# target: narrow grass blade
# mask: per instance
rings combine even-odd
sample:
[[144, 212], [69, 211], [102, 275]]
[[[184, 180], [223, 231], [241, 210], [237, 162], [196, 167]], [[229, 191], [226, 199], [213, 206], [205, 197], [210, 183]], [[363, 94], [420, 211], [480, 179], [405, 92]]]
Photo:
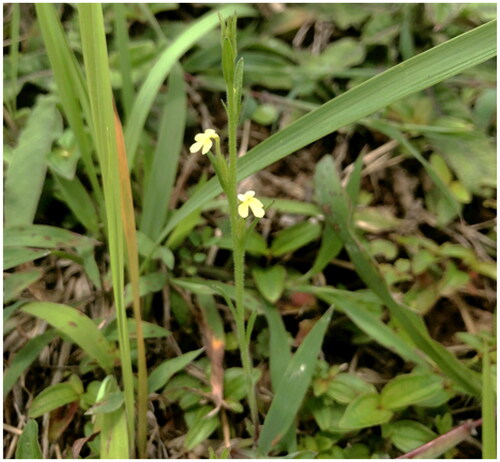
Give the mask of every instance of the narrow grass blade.
[[76, 138], [85, 168], [97, 200], [100, 212], [104, 215], [103, 194], [97, 178], [97, 174], [92, 157], [92, 147], [85, 127], [84, 120], [92, 127], [92, 121], [88, 96], [83, 75], [77, 60], [70, 47], [62, 26], [57, 16], [54, 5], [49, 4], [35, 3], [38, 21], [56, 83], [64, 113]]
[[150, 171], [146, 178], [143, 205], [143, 211], [141, 219], [140, 229], [152, 239], [156, 239], [166, 223], [169, 202], [177, 171], [179, 158], [182, 148], [187, 109], [186, 89], [184, 79], [183, 70], [178, 64], [173, 67], [169, 77], [169, 85], [166, 97], [160, 126], [158, 143], [154, 152]]
[[[287, 331], [283, 322], [283, 319], [278, 309], [265, 301], [262, 306], [269, 328], [270, 335], [269, 350], [269, 357], [271, 381], [273, 390], [277, 390], [278, 385], [282, 378], [292, 358], [291, 348], [292, 340], [291, 336]], [[295, 422], [292, 422], [290, 427], [281, 440], [287, 449], [288, 454], [296, 451], [297, 447]]]
[[294, 420], [310, 383], [318, 355], [334, 309], [330, 308], [315, 325], [304, 340], [289, 363], [278, 385], [272, 402], [263, 425], [258, 443], [258, 447], [263, 455], [267, 455], [272, 448], [285, 434]]
[[4, 241], [4, 247], [16, 247], [23, 246], [48, 249], [67, 248], [83, 249], [98, 242], [93, 239], [61, 228], [44, 225], [31, 225], [29, 226], [18, 226], [6, 228], [3, 235]]
[[52, 172], [54, 178], [62, 197], [71, 211], [84, 227], [88, 230], [97, 235], [99, 231], [98, 217], [94, 205], [90, 196], [78, 177], [75, 176], [71, 181], [61, 176], [54, 172]]
[[374, 120], [363, 122], [364, 125], [372, 129], [377, 130], [396, 140], [414, 157], [420, 162], [425, 169], [427, 173], [448, 203], [450, 207], [460, 214], [460, 208], [457, 201], [450, 191], [449, 186], [445, 184], [434, 168], [398, 129], [382, 121]]
[[125, 132], [126, 144], [130, 167], [133, 168], [135, 156], [139, 142], [140, 136], [153, 103], [162, 84], [172, 68], [182, 55], [204, 36], [219, 24], [219, 15], [223, 18], [235, 13], [240, 16], [252, 16], [254, 12], [253, 8], [242, 4], [222, 6], [218, 11], [208, 13], [190, 26], [174, 40], [162, 54], [150, 72], [138, 93], [133, 105], [130, 119], [127, 124]]
[[128, 270], [132, 295], [132, 301], [134, 316], [136, 324], [137, 358], [138, 368], [137, 401], [138, 429], [138, 448], [140, 457], [145, 457], [147, 438], [147, 375], [146, 356], [141, 318], [140, 286], [139, 275], [139, 261], [136, 228], [133, 201], [125, 144], [122, 128], [118, 115], [115, 108], [115, 122], [119, 175], [119, 182], [121, 189], [121, 213], [123, 220], [123, 228], [127, 253]]
[[115, 22], [115, 37], [118, 54], [122, 85], [121, 92], [122, 96], [121, 100], [125, 115], [125, 120], [129, 119], [134, 97], [134, 88], [132, 78], [132, 69], [131, 60], [129, 52], [129, 46], [128, 27], [126, 13], [127, 4], [119, 3], [114, 3], [113, 6]]
[[19, 297], [23, 291], [38, 280], [42, 278], [44, 273], [42, 268], [35, 268], [31, 270], [16, 272], [9, 275], [3, 280], [3, 299], [4, 303], [8, 303]]
[[30, 115], [26, 126], [20, 136], [18, 144], [12, 155], [12, 159], [7, 169], [5, 183], [5, 202], [4, 214], [6, 226], [29, 225], [33, 222], [45, 179], [47, 167], [46, 155], [50, 150], [53, 141], [61, 134], [61, 119], [56, 109], [54, 97], [39, 97], [39, 98]]
[[[240, 161], [238, 167], [238, 179], [241, 180], [345, 125], [352, 123], [406, 96], [424, 89], [496, 56], [496, 19], [486, 24], [437, 46], [406, 61], [380, 74], [326, 103], [303, 117], [283, 130], [270, 137], [249, 151]], [[172, 217], [163, 232], [159, 241], [163, 240], [168, 234], [184, 217], [222, 192], [215, 177], [192, 196]]]
[[[101, 4], [78, 4], [83, 53], [92, 118], [93, 133], [103, 177], [107, 230], [113, 288], [119, 331], [119, 341], [128, 431], [128, 441], [132, 445], [135, 440], [135, 427], [134, 385], [130, 349], [130, 342], [126, 319], [126, 310], [124, 302], [125, 252], [124, 253], [123, 202], [119, 174], [120, 170], [116, 128], [110, 79], [105, 30]], [[134, 454], [133, 445], [130, 453]]]
[[298, 286], [296, 290], [314, 294], [327, 303], [333, 304], [340, 309], [364, 332], [373, 339], [390, 350], [395, 352], [405, 359], [416, 363], [427, 368], [428, 363], [422, 356], [418, 354], [415, 348], [410, 345], [388, 326], [368, 310], [364, 305], [368, 302], [354, 292], [336, 289], [331, 287]]
[[407, 307], [395, 301], [390, 291], [372, 259], [356, 238], [350, 220], [350, 210], [347, 197], [341, 185], [339, 175], [332, 156], [325, 156], [317, 165], [315, 180], [316, 200], [323, 212], [327, 221], [337, 230], [354, 265], [359, 276], [390, 310], [391, 314], [403, 328], [419, 349], [429, 356], [441, 369], [448, 376], [468, 393], [475, 395], [481, 394], [481, 385], [476, 373], [468, 368], [443, 346], [431, 338], [421, 317]]
[[24, 263], [38, 259], [50, 254], [50, 251], [46, 250], [38, 249], [32, 249], [24, 247], [5, 247], [3, 250], [3, 271], [7, 270]]
[[15, 456], [16, 459], [43, 459], [42, 451], [41, 450], [38, 439], [38, 423], [34, 419], [29, 419], [24, 428], [22, 433], [19, 438], [16, 449]]
[[495, 411], [496, 407], [495, 390], [494, 386], [495, 382], [492, 375], [489, 352], [488, 348], [485, 346], [483, 353], [482, 364], [483, 371], [482, 372], [483, 383], [482, 396], [482, 449], [483, 450], [482, 457], [484, 459], [497, 459], [496, 438], [496, 426]]
[[4, 370], [3, 387], [3, 399], [5, 399], [17, 380], [21, 375], [39, 355], [43, 349], [56, 335], [54, 331], [50, 330], [43, 334], [29, 340], [16, 354], [10, 365]]
[[80, 347], [106, 371], [111, 371], [115, 364], [115, 357], [112, 348], [94, 322], [80, 311], [74, 308], [60, 304], [48, 302], [34, 302], [23, 306], [19, 310], [32, 315], [41, 318], [64, 334]]

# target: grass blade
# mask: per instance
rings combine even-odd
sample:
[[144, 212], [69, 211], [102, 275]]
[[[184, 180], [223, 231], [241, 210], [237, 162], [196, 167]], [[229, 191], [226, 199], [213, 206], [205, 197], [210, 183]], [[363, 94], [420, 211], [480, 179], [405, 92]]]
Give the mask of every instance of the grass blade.
[[38, 21], [56, 83], [62, 107], [65, 115], [77, 141], [84, 165], [100, 208], [100, 212], [104, 215], [103, 194], [97, 178], [97, 175], [92, 156], [92, 147], [85, 128], [84, 118], [91, 127], [92, 123], [88, 95], [81, 69], [69, 45], [61, 23], [52, 4], [35, 3]]
[[132, 78], [132, 71], [131, 60], [129, 52], [129, 46], [128, 27], [126, 13], [126, 5], [122, 3], [114, 3], [113, 5], [115, 20], [115, 36], [118, 53], [119, 62], [122, 84], [121, 92], [122, 96], [121, 100], [125, 115], [125, 120], [128, 120], [132, 106], [134, 95], [134, 88]]
[[55, 332], [51, 330], [29, 340], [16, 354], [11, 364], [5, 369], [3, 381], [3, 398], [4, 400], [24, 370], [26, 370], [38, 356], [46, 345], [48, 345], [55, 336]]
[[366, 302], [360, 295], [353, 292], [326, 287], [300, 286], [294, 288], [299, 291], [314, 294], [327, 303], [333, 304], [340, 309], [363, 331], [372, 338], [382, 345], [395, 352], [405, 359], [425, 367], [429, 366], [423, 357], [416, 352], [414, 347], [411, 346], [388, 326], [363, 306]]
[[323, 211], [325, 218], [338, 232], [359, 276], [390, 310], [391, 314], [404, 329], [418, 348], [420, 349], [440, 367], [442, 371], [467, 392], [473, 395], [479, 395], [481, 391], [480, 381], [474, 372], [468, 368], [443, 346], [431, 338], [428, 333], [422, 318], [405, 306], [395, 301], [390, 291], [372, 259], [359, 243], [355, 236], [350, 219], [350, 209], [346, 195], [341, 185], [339, 175], [332, 156], [325, 156], [317, 165], [315, 177], [316, 195], [317, 201]]
[[[354, 122], [406, 96], [429, 87], [435, 84], [489, 59], [496, 55], [496, 19], [486, 24], [426, 51], [380, 74], [326, 103], [300, 119], [285, 129], [273, 135], [249, 151], [240, 161], [238, 166], [239, 180], [243, 179], [324, 136], [344, 126]], [[189, 214], [222, 192], [217, 180], [213, 178], [190, 198], [172, 217], [157, 241], [161, 242], [176, 225]]]
[[122, 127], [115, 109], [115, 126], [117, 142], [117, 152], [119, 169], [118, 173], [121, 190], [121, 213], [123, 220], [123, 229], [127, 253], [128, 271], [132, 295], [134, 316], [136, 323], [137, 356], [138, 370], [137, 397], [138, 429], [138, 448], [140, 457], [144, 459], [146, 450], [147, 428], [147, 374], [146, 357], [141, 316], [139, 269], [139, 260], [132, 192]]
[[[94, 130], [94, 139], [103, 175], [104, 193], [106, 204], [106, 218], [112, 279], [118, 326], [121, 364], [122, 368], [126, 415], [128, 427], [128, 440], [132, 446], [135, 439], [135, 420], [134, 387], [126, 309], [124, 302], [124, 274], [125, 266], [124, 243], [124, 230], [122, 220], [122, 193], [120, 185], [117, 140], [106, 41], [102, 8], [100, 4], [78, 4], [82, 45], [89, 98], [92, 111], [92, 126]], [[131, 446], [131, 456], [135, 452]]]
[[141, 218], [140, 229], [152, 239], [156, 239], [161, 231], [165, 224], [172, 190], [176, 176], [178, 166], [178, 162], [182, 147], [186, 119], [187, 99], [183, 71], [180, 65], [174, 65], [169, 77], [169, 88], [167, 93], [160, 126], [158, 143], [154, 152], [150, 170], [145, 185], [142, 217]]
[[114, 368], [115, 358], [112, 348], [94, 322], [80, 311], [74, 308], [60, 304], [48, 302], [33, 302], [23, 306], [19, 309], [28, 314], [41, 318], [67, 336], [92, 358], [106, 371], [110, 371]]
[[284, 374], [278, 385], [272, 402], [263, 426], [258, 443], [258, 447], [262, 454], [267, 455], [274, 444], [282, 438], [292, 424], [299, 409], [310, 383], [315, 363], [334, 309], [330, 308], [315, 325], [306, 337], [289, 363]]

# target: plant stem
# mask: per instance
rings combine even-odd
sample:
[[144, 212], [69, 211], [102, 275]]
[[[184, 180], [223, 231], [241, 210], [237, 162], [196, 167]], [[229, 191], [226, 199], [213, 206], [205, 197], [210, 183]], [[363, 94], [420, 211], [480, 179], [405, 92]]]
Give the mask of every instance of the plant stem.
[[236, 300], [236, 328], [242, 364], [245, 373], [246, 379], [248, 401], [250, 409], [251, 419], [255, 429], [254, 437], [257, 433], [258, 421], [258, 414], [255, 390], [252, 381], [252, 365], [249, 350], [249, 342], [246, 335], [245, 322], [244, 287], [245, 235], [246, 231], [245, 220], [238, 215], [237, 192], [237, 127], [239, 115], [239, 105], [237, 89], [228, 85], [227, 92], [228, 137], [229, 153], [229, 162], [227, 190], [231, 230], [233, 241], [233, 257]]

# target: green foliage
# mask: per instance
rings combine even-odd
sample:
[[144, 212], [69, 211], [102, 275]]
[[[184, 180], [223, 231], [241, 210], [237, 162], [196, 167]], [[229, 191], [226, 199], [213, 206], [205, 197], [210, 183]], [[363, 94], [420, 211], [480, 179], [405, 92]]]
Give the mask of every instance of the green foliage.
[[38, 440], [38, 424], [35, 419], [30, 419], [26, 424], [21, 435], [20, 435], [15, 455], [16, 459], [43, 459], [42, 452]]
[[[496, 96], [496, 10], [487, 4], [325, 4], [266, 5], [130, 4], [76, 6], [65, 4], [7, 5], [4, 14], [4, 123], [5, 209], [4, 250], [5, 424], [21, 428], [15, 458], [42, 458], [36, 417], [49, 419], [49, 440], [56, 439], [64, 457], [122, 458], [146, 456], [171, 457], [392, 458], [415, 449], [415, 457], [461, 457], [480, 450], [469, 444], [481, 417], [482, 456], [495, 458], [495, 380], [494, 283], [496, 279], [495, 176]], [[256, 190], [266, 209], [266, 218], [246, 223], [237, 216], [237, 184]], [[185, 153], [199, 127], [216, 129], [223, 152], [196, 157]], [[70, 343], [74, 345], [64, 368], [47, 367]], [[124, 123], [125, 146], [114, 119], [113, 105]], [[216, 357], [209, 352], [215, 338], [223, 345]], [[8, 426], [4, 446], [12, 451], [12, 435]], [[65, 430], [71, 422], [83, 433], [74, 435]], [[24, 396], [34, 396], [28, 407], [19, 405]]]

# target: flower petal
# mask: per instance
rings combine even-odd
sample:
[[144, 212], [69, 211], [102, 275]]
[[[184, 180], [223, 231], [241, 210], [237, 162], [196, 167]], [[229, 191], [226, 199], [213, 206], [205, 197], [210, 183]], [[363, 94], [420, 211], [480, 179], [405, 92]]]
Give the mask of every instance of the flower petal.
[[247, 202], [243, 202], [243, 203], [239, 205], [238, 210], [239, 215], [244, 218], [246, 218], [248, 217], [249, 209], [248, 204]]
[[198, 141], [191, 145], [191, 146], [189, 149], [191, 153], [195, 153], [199, 151], [202, 148], [203, 144], [202, 142]]
[[248, 203], [251, 210], [255, 217], [260, 218], [264, 216], [265, 212], [263, 206], [263, 205], [260, 200], [254, 198]]
[[244, 202], [246, 199], [246, 195], [244, 194], [238, 194], [238, 196], [237, 196], [240, 201]]
[[205, 142], [203, 144], [202, 153], [203, 155], [207, 153], [211, 149], [212, 145], [212, 141], [210, 140], [205, 140]]

